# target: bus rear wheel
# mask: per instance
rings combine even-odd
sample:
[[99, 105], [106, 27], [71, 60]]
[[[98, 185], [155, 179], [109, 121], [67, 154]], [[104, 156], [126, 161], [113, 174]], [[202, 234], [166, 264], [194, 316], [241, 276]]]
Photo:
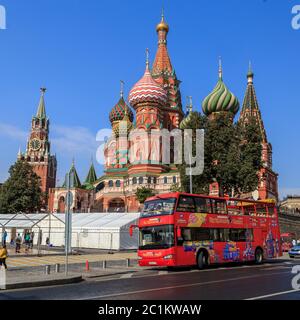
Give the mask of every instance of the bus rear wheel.
[[201, 269], [199, 270], [206, 268], [208, 265], [208, 256], [204, 253], [206, 252], [202, 251], [198, 254], [197, 259], [197, 263], [198, 269]]
[[263, 262], [263, 253], [262, 249], [258, 248], [257, 248], [255, 252], [255, 264], [262, 264]]

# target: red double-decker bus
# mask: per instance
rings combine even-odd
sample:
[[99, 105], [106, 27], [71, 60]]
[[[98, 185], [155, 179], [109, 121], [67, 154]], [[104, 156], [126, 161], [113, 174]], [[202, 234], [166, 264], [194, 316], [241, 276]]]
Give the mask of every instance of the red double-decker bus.
[[275, 203], [227, 198], [214, 197], [176, 192], [148, 198], [144, 205], [144, 209], [139, 220], [139, 244], [138, 257], [140, 266], [166, 266], [171, 267], [196, 265], [201, 269], [210, 264], [231, 262], [254, 261], [258, 264], [262, 263], [265, 258], [274, 258], [282, 255], [277, 211]]

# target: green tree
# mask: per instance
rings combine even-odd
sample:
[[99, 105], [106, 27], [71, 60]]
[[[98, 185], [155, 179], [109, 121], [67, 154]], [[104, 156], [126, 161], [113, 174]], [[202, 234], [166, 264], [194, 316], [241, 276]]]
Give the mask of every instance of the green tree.
[[44, 196], [42, 192], [40, 187], [41, 183], [40, 178], [33, 171], [31, 166], [25, 161], [17, 161], [14, 165], [10, 167], [9, 172], [10, 176], [6, 182], [2, 186], [0, 190], [0, 213], [14, 213], [23, 212], [27, 213], [39, 211], [43, 205], [43, 200]]
[[152, 196], [154, 196], [154, 193], [152, 189], [150, 188], [144, 187], [140, 187], [142, 188], [138, 188], [136, 192], [137, 200], [142, 204], [144, 203], [146, 199]]
[[[258, 184], [258, 171], [261, 166], [261, 143], [260, 134], [254, 119], [249, 119], [246, 125], [233, 122], [232, 114], [228, 113], [215, 114], [212, 120], [194, 111], [190, 116], [183, 129], [204, 129], [205, 134], [204, 143], [204, 172], [200, 175], [196, 176], [192, 176], [193, 182], [193, 193], [208, 193], [210, 184], [214, 182], [218, 183], [220, 192], [220, 196], [227, 194], [236, 196], [244, 192], [254, 191]], [[186, 193], [190, 191], [189, 183], [190, 177], [186, 175], [186, 165], [184, 162], [179, 168], [182, 183], [182, 187]]]

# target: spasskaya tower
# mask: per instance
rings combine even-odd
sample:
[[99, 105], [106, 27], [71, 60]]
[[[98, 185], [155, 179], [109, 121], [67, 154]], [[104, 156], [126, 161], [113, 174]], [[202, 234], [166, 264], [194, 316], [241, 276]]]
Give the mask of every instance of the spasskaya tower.
[[45, 88], [41, 88], [41, 95], [36, 115], [32, 119], [31, 126], [31, 130], [29, 136], [25, 153], [21, 153], [21, 149], [18, 154], [18, 160], [23, 160], [28, 162], [32, 166], [34, 171], [41, 179], [41, 188], [43, 192], [48, 193], [49, 188], [54, 188], [56, 183], [57, 160], [55, 155], [51, 155], [50, 151], [49, 130], [49, 126], [50, 122], [46, 115], [46, 111], [44, 97], [46, 90]]

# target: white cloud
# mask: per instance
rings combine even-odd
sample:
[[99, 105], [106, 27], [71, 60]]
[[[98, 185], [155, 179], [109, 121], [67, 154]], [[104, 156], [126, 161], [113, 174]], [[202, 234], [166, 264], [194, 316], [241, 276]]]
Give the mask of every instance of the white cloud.
[[80, 154], [84, 154], [88, 157], [95, 153], [97, 148], [96, 135], [94, 134], [88, 129], [84, 127], [77, 126], [75, 127], [70, 127], [56, 125], [52, 127], [52, 135], [51, 139], [52, 145], [52, 150], [55, 150], [55, 152], [62, 152], [71, 153], [74, 155]]
[[26, 141], [27, 135], [28, 137], [28, 132], [24, 131], [21, 129], [15, 126], [9, 124], [1, 123], [0, 124], [0, 135], [3, 136], [9, 137], [15, 140], [22, 141], [22, 142]]

